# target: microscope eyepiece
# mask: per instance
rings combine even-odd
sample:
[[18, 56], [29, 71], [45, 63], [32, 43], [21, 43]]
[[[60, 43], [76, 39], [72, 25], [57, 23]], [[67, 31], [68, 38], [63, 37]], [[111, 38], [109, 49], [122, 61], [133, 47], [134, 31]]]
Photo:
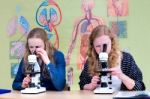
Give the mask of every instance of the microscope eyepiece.
[[102, 52], [106, 52], [107, 50], [107, 44], [103, 44], [103, 48]]

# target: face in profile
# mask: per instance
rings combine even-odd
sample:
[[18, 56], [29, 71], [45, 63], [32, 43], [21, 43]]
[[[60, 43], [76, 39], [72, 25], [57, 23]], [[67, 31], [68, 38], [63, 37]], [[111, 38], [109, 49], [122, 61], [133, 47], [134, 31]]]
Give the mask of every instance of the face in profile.
[[40, 56], [35, 53], [37, 53], [36, 50], [36, 49], [40, 49], [40, 48], [44, 49], [45, 45], [44, 47], [44, 42], [39, 38], [29, 38], [28, 41], [28, 46], [31, 54], [36, 54], [37, 56], [38, 57]]
[[105, 35], [101, 35], [103, 36], [100, 36], [95, 39], [93, 45], [94, 43], [94, 47], [97, 54], [100, 54], [98, 53], [102, 52], [103, 48], [103, 44], [107, 44], [107, 51], [105, 51], [109, 54], [111, 50], [111, 41], [109, 37], [110, 36]]

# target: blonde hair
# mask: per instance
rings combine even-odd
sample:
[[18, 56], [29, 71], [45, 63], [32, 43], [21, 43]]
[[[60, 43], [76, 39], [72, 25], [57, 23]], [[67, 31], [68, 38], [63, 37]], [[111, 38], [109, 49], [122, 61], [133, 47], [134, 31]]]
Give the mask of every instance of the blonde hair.
[[117, 36], [113, 33], [112, 33], [108, 27], [104, 25], [98, 25], [98, 26], [94, 28], [89, 38], [89, 42], [88, 55], [88, 62], [89, 70], [89, 74], [92, 76], [97, 74], [96, 71], [98, 64], [99, 60], [98, 62], [98, 55], [95, 50], [94, 47], [93, 43], [96, 38], [100, 36], [105, 35], [109, 36], [109, 37], [111, 41], [111, 52], [110, 50], [108, 61], [109, 67], [113, 67], [117, 65], [119, 54], [118, 55], [119, 49], [119, 45], [117, 40]]

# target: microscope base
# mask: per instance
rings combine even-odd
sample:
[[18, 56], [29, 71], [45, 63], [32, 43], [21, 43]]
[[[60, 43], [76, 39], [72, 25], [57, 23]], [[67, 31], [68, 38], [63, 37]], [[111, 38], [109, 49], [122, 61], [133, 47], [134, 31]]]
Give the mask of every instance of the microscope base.
[[22, 90], [21, 91], [22, 94], [32, 94], [41, 93], [46, 91], [46, 88], [45, 87], [41, 87], [37, 88], [38, 87], [33, 87], [31, 88], [26, 88]]
[[95, 94], [110, 94], [114, 93], [114, 90], [112, 89], [107, 88], [109, 87], [104, 88], [100, 87], [97, 87], [94, 91]]

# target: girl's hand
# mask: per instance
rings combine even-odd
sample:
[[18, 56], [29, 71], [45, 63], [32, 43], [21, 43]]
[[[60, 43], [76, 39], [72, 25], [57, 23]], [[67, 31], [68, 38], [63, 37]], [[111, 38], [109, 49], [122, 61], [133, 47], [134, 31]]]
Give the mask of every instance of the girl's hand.
[[112, 75], [117, 76], [119, 79], [120, 77], [123, 73], [120, 67], [121, 66], [117, 66], [117, 67], [110, 68], [109, 70], [111, 74]]
[[26, 88], [29, 87], [29, 83], [31, 82], [31, 79], [29, 75], [27, 75], [23, 80], [22, 84], [22, 88]]
[[46, 65], [50, 63], [50, 61], [47, 53], [44, 49], [40, 48], [37, 48], [36, 51], [37, 55], [41, 55], [39, 56], [41, 57], [43, 61]]
[[89, 83], [88, 88], [89, 90], [93, 90], [97, 87], [98, 87], [99, 84], [97, 83], [100, 81], [100, 77], [98, 76], [93, 76], [93, 77], [90, 84]]

